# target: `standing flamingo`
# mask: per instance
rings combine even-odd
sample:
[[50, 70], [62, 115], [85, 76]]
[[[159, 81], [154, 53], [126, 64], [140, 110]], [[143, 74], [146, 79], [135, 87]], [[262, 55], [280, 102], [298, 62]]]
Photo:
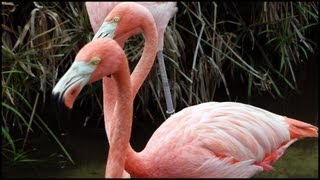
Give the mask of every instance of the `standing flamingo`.
[[[155, 21], [158, 33], [158, 50], [157, 57], [159, 65], [159, 69], [163, 85], [163, 89], [165, 97], [167, 109], [167, 114], [171, 114], [175, 112], [174, 111], [171, 94], [166, 71], [165, 65], [163, 57], [163, 41], [165, 29], [169, 21], [174, 15], [177, 11], [176, 2], [135, 2], [147, 8], [151, 13]], [[115, 31], [115, 27], [113, 21], [109, 21], [105, 18], [112, 10], [116, 6], [122, 2], [86, 2], [86, 6], [92, 28], [95, 33], [94, 39], [108, 35], [113, 31]], [[129, 34], [126, 35], [121, 38], [115, 38], [118, 43], [123, 47], [126, 40], [130, 37], [139, 33], [144, 30], [138, 29], [135, 30], [131, 29]], [[140, 63], [144, 65], [144, 61], [139, 61], [137, 66], [134, 71], [139, 71]], [[104, 86], [109, 86], [106, 78], [103, 79]], [[131, 23], [135, 23], [140, 22], [133, 18]], [[139, 9], [132, 9], [128, 12], [139, 11]], [[132, 79], [135, 79], [136, 72], [132, 74]], [[128, 27], [122, 27], [128, 30]], [[139, 89], [139, 85], [137, 89]]]
[[[83, 87], [108, 75], [114, 76], [117, 102], [114, 107], [112, 136], [107, 163], [106, 177], [122, 177], [123, 167], [132, 175], [136, 177], [241, 177], [249, 178], [259, 172], [272, 169], [272, 164], [281, 157], [288, 146], [297, 140], [307, 137], [318, 137], [318, 128], [312, 125], [267, 111], [250, 105], [232, 102], [210, 102], [188, 107], [171, 116], [154, 132], [144, 150], [138, 153], [133, 150], [129, 143], [132, 123], [133, 101], [129, 69], [127, 60], [123, 51], [116, 42], [108, 38], [102, 38], [89, 43], [82, 48], [77, 55], [74, 62], [70, 68], [53, 89], [53, 93], [63, 105], [71, 109], [74, 102]], [[119, 21], [125, 23], [125, 16]]]

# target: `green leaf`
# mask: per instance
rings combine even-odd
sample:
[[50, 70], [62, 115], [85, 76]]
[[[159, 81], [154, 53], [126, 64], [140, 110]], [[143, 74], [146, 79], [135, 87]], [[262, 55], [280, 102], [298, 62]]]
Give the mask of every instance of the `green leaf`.
[[[24, 117], [22, 116], [20, 112], [13, 107], [3, 102], [2, 101], [2, 106], [3, 106], [15, 113], [19, 118], [20, 116], [20, 118], [27, 127], [28, 125], [28, 124]], [[30, 129], [32, 132], [34, 131], [30, 128]]]
[[16, 150], [14, 142], [6, 128], [5, 128], [2, 126], [1, 125], [2, 130], [2, 134], [11, 146], [12, 149], [14, 154], [15, 154]]

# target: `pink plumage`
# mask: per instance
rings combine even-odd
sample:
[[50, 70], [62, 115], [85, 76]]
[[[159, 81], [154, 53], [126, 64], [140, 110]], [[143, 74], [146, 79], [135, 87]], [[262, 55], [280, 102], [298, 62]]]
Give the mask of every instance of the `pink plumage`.
[[[272, 169], [271, 164], [279, 158], [280, 158], [288, 146], [299, 138], [310, 137], [318, 137], [318, 128], [309, 124], [287, 118], [253, 106], [240, 103], [228, 102], [208, 102], [186, 108], [169, 118], [155, 131], [144, 150], [136, 155], [141, 161], [133, 167], [131, 165], [131, 156], [127, 159], [126, 166], [126, 170], [133, 175], [145, 177], [238, 177], [249, 178], [262, 171]], [[301, 125], [297, 128], [294, 124], [297, 123]]]

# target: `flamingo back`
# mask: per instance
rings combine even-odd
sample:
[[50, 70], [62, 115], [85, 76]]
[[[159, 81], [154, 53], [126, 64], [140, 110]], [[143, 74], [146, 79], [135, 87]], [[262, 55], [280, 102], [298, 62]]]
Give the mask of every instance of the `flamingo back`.
[[[251, 177], [260, 171], [272, 169], [271, 164], [279, 158], [290, 144], [297, 140], [296, 136], [292, 136], [291, 129], [296, 133], [303, 132], [290, 128], [292, 125], [288, 122], [287, 118], [259, 108], [246, 104], [231, 102], [208, 102], [186, 108], [167, 119], [157, 131], [153, 135], [141, 155], [146, 162], [155, 169], [153, 177], [177, 177], [182, 175], [183, 171], [188, 172], [188, 176], [193, 177]], [[312, 128], [314, 133], [304, 135], [317, 137], [317, 127], [308, 124], [308, 128]], [[305, 123], [298, 121], [300, 128]], [[181, 168], [172, 168], [178, 166]]]

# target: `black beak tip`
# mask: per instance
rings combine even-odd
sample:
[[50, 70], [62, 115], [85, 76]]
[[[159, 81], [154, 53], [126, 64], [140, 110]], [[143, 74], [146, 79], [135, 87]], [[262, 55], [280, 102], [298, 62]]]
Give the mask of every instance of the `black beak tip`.
[[52, 92], [51, 97], [51, 102], [55, 102], [54, 103], [58, 102], [58, 101], [60, 94], [61, 93], [58, 93]]
[[51, 95], [51, 102], [53, 102], [55, 107], [56, 107], [57, 111], [56, 118], [58, 125], [59, 132], [61, 136], [63, 136], [67, 135], [67, 132], [64, 127], [64, 125], [63, 124], [66, 114], [68, 119], [69, 117], [69, 111], [70, 109], [65, 106], [63, 99], [63, 95], [61, 93], [57, 93], [53, 92]]

